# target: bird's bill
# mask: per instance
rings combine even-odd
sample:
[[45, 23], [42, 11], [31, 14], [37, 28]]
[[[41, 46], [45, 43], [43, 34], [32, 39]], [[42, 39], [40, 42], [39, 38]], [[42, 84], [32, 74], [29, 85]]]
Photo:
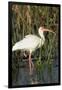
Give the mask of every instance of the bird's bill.
[[56, 34], [54, 31], [47, 29], [43, 29], [43, 31], [48, 32], [46, 31]]

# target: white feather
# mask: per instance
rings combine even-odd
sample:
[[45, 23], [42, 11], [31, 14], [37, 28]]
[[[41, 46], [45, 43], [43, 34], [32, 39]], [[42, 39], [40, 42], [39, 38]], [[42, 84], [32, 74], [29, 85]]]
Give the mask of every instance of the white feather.
[[[33, 49], [34, 51], [36, 47], [37, 49], [37, 46], [41, 43], [39, 42], [40, 38], [34, 35], [28, 35], [26, 36], [25, 37], [25, 38], [18, 42], [13, 46], [12, 51], [15, 51], [20, 49], [31, 50], [33, 51]], [[35, 47], [35, 48], [34, 49], [34, 47]]]
[[41, 37], [41, 38], [35, 35], [29, 35], [25, 36], [25, 38], [18, 42], [13, 46], [12, 51], [20, 50], [23, 49], [31, 52], [35, 50], [40, 47], [40, 46], [44, 44], [45, 39], [43, 33], [43, 31], [41, 31], [41, 33], [39, 28], [39, 33]]

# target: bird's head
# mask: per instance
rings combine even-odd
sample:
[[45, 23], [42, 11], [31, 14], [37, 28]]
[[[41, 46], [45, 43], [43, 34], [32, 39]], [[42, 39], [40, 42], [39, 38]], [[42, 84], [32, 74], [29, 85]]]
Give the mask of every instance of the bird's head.
[[39, 34], [45, 32], [50, 32], [56, 34], [54, 31], [47, 29], [43, 28], [45, 27], [40, 27], [39, 30]]
[[53, 31], [48, 29], [43, 28], [45, 27], [40, 27], [39, 30], [39, 34], [42, 40], [42, 46], [44, 44], [45, 38], [43, 32], [50, 32], [56, 35], [57, 34]]

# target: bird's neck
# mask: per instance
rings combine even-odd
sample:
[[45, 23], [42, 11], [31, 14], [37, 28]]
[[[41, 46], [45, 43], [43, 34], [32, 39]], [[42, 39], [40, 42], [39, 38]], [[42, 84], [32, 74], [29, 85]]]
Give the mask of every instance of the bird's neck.
[[40, 35], [41, 45], [43, 45], [45, 41], [44, 33], [42, 32], [40, 32], [39, 35]]

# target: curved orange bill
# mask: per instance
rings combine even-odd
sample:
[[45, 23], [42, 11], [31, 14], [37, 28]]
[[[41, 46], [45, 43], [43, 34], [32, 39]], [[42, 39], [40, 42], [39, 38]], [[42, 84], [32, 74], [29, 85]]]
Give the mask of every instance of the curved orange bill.
[[54, 31], [47, 29], [43, 29], [43, 31], [46, 31], [56, 34]]

